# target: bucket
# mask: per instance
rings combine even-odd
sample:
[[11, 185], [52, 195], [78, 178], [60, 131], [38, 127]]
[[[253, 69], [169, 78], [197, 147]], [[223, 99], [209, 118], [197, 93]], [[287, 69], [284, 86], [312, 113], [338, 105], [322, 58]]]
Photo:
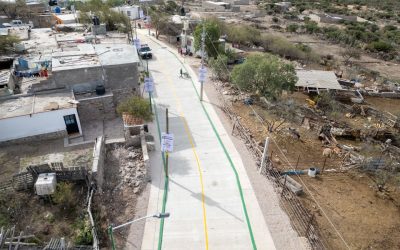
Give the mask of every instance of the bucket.
[[316, 176], [316, 172], [317, 172], [316, 168], [312, 168], [314, 167], [310, 168], [309, 167], [308, 174], [310, 177], [315, 177]]

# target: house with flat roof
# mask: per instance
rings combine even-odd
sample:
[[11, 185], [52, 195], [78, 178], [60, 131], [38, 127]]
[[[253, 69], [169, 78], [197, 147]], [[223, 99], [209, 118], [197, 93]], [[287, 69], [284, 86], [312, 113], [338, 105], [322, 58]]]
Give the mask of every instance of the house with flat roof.
[[36, 139], [46, 139], [64, 137], [73, 134], [80, 135], [82, 132], [79, 116], [77, 110], [77, 104], [71, 92], [60, 92], [56, 93], [52, 93], [36, 95], [28, 95], [0, 100], [0, 142], [15, 141], [20, 141]]
[[313, 92], [325, 91], [334, 90], [342, 90], [342, 86], [340, 85], [334, 72], [333, 71], [311, 70], [296, 70], [296, 74], [298, 78], [298, 82], [294, 85], [300, 90], [307, 91], [308, 93]]

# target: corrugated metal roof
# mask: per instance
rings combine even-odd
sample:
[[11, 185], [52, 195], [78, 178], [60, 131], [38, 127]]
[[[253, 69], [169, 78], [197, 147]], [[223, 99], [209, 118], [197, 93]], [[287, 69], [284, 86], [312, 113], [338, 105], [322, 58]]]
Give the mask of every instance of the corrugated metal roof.
[[296, 72], [298, 79], [298, 80], [295, 86], [298, 87], [305, 87], [323, 89], [341, 90], [342, 88], [338, 81], [336, 76], [334, 72], [332, 71], [310, 70], [297, 70]]

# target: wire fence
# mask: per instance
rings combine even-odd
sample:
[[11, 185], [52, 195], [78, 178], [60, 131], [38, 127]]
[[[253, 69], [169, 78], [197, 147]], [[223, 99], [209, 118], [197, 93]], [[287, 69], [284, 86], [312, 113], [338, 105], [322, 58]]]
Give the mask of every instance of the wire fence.
[[[280, 194], [280, 203], [282, 207], [288, 215], [291, 221], [293, 227], [300, 236], [307, 238], [308, 241], [312, 249], [328, 249], [328, 245], [318, 228], [318, 226], [314, 215], [304, 207], [297, 196], [286, 185], [286, 177], [282, 176], [279, 170], [274, 166], [273, 162], [268, 160], [264, 166], [260, 166], [260, 173], [270, 180], [271, 180], [275, 188]], [[240, 121], [239, 117], [234, 113], [232, 106], [225, 98], [220, 98], [222, 103], [221, 108], [228, 116], [233, 123], [233, 128], [232, 132], [244, 141], [246, 146], [258, 162], [259, 162], [263, 154], [262, 149], [248, 131], [249, 131]], [[216, 88], [222, 97], [223, 96], [221, 88]]]

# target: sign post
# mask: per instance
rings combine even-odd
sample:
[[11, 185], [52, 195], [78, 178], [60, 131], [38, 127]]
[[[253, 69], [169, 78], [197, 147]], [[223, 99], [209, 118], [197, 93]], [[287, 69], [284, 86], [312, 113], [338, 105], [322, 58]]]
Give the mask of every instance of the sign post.
[[199, 70], [199, 80], [201, 84], [200, 97], [200, 101], [203, 101], [203, 85], [205, 81], [207, 73], [207, 69], [202, 65], [202, 66]]
[[150, 106], [150, 110], [152, 110], [152, 101], [151, 96], [152, 98], [152, 93], [154, 90], [154, 84], [153, 79], [149, 77], [145, 77], [144, 82], [144, 89], [149, 95]]
[[174, 138], [173, 134], [169, 134], [169, 126], [168, 111], [168, 107], [166, 110], [166, 133], [162, 133], [161, 138], [161, 151], [164, 152], [166, 157], [165, 174], [167, 178], [169, 177], [168, 170], [168, 161], [169, 153], [173, 151], [173, 144]]

